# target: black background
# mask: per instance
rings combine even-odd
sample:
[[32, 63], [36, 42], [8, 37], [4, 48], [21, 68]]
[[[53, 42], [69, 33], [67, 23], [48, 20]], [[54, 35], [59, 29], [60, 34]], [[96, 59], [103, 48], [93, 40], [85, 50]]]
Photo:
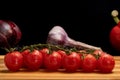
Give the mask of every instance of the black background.
[[[105, 51], [113, 55], [119, 55], [120, 53], [114, 49], [111, 45], [109, 41], [109, 34], [111, 30], [116, 24], [111, 16], [111, 11], [115, 9], [119, 11], [120, 11], [120, 0], [86, 0], [82, 1], [82, 0], [76, 2], [70, 1], [69, 0], [65, 2], [63, 1], [59, 1], [47, 2], [49, 1], [44, 2], [36, 1], [38, 2], [33, 1], [19, 2], [21, 1], [13, 2], [12, 4], [8, 2], [9, 3], [4, 2], [2, 6], [0, 8], [0, 19], [7, 20], [11, 20], [15, 22], [18, 25], [22, 32], [22, 38], [18, 45], [27, 45], [37, 43], [45, 43], [47, 38], [48, 33], [53, 26], [58, 25], [63, 27], [70, 37], [78, 41], [79, 41], [96, 46], [98, 46], [102, 48]], [[2, 53], [0, 54], [4, 54], [6, 53]]]

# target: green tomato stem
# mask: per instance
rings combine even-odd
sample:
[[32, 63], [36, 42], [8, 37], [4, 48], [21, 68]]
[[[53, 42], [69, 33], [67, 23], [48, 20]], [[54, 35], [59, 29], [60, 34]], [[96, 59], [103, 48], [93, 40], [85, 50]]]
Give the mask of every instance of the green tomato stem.
[[119, 22], [119, 18], [117, 17], [115, 17], [113, 18], [117, 25]]
[[117, 10], [113, 10], [111, 13], [111, 15], [116, 23], [117, 24], [118, 24], [120, 20], [119, 21], [118, 14], [119, 14]]

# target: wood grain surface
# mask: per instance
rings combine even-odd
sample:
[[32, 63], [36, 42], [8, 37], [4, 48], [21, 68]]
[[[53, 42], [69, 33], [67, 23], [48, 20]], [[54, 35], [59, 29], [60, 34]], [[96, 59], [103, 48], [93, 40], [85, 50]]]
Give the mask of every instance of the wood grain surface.
[[10, 80], [8, 79], [15, 80], [23, 80], [21, 79], [28, 80], [36, 80], [34, 79], [43, 80], [50, 80], [48, 79], [55, 80], [59, 80], [57, 79], [62, 80], [60, 79], [67, 80], [84, 80], [82, 79], [87, 80], [101, 80], [99, 79], [104, 80], [120, 80], [120, 56], [114, 56], [115, 60], [115, 67], [111, 73], [105, 73], [105, 74], [97, 72], [96, 71], [91, 73], [87, 73], [80, 71], [79, 71], [72, 73], [68, 73], [63, 70], [61, 70], [54, 72], [50, 72], [46, 71], [43, 69], [41, 69], [37, 71], [28, 71], [24, 69], [19, 70], [21, 71], [15, 72], [10, 72], [6, 67], [4, 64], [4, 60], [3, 62], [4, 56], [0, 56], [0, 80]]

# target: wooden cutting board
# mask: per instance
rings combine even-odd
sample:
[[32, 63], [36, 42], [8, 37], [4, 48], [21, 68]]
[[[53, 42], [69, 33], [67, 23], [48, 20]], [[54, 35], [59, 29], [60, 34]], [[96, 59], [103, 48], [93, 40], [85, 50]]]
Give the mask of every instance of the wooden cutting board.
[[115, 67], [112, 72], [113, 73], [104, 73], [106, 74], [96, 72], [88, 73], [83, 72], [79, 71], [72, 73], [68, 73], [64, 71], [61, 70], [56, 72], [48, 72], [42, 69], [41, 69], [37, 71], [32, 72], [32, 71], [23, 70], [23, 69], [17, 72], [10, 72], [5, 66], [3, 60], [4, 56], [0, 56], [0, 80], [9, 80], [7, 79], [15, 80], [19, 80], [23, 79], [25, 80], [29, 80], [33, 79], [31, 80], [39, 79], [43, 80], [47, 79], [46, 80], [50, 79], [54, 80], [53, 79], [57, 80], [55, 79], [61, 79], [66, 80], [64, 79], [70, 80], [74, 80], [79, 79], [79, 80], [83, 79], [88, 80], [90, 79], [93, 80], [93, 79], [97, 80], [101, 79], [104, 80], [108, 79], [106, 80], [120, 80], [120, 56], [114, 56], [116, 65], [115, 66]]

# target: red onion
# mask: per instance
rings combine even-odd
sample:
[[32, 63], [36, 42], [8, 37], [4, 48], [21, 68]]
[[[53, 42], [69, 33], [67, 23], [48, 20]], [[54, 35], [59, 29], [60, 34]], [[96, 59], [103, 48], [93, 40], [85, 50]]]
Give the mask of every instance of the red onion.
[[22, 35], [21, 31], [17, 25], [13, 22], [12, 21], [8, 21], [0, 20], [0, 47], [4, 47], [9, 48], [17, 44], [20, 40]]
[[49, 32], [47, 40], [47, 43], [51, 44], [60, 45], [66, 46], [75, 47], [79, 49], [92, 49], [96, 50], [97, 49], [101, 50], [101, 48], [100, 47], [96, 47], [91, 45], [85, 44], [87, 43], [80, 42], [70, 38], [63, 28], [60, 26], [54, 26]]

